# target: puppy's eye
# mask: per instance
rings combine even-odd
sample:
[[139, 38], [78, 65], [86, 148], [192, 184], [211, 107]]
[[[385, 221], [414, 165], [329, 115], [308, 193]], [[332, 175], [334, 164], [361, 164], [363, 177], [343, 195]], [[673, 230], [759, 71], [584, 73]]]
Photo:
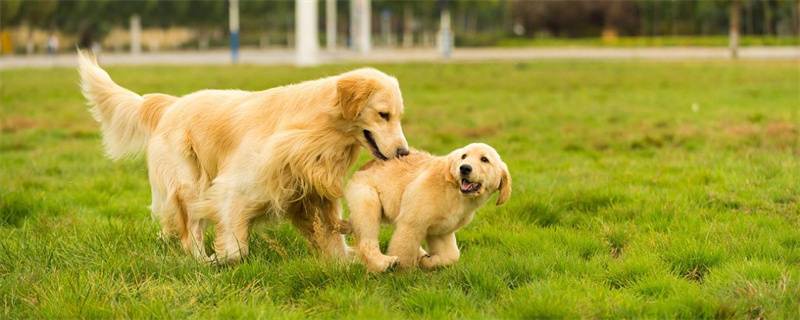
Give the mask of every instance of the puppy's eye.
[[489, 163], [488, 157], [487, 159], [484, 155], [480, 160], [485, 163]]
[[379, 112], [379, 116], [384, 119], [384, 120], [389, 121], [390, 117], [389, 113], [385, 112]]
[[465, 154], [464, 153], [461, 157], [462, 160], [466, 158], [468, 156]]

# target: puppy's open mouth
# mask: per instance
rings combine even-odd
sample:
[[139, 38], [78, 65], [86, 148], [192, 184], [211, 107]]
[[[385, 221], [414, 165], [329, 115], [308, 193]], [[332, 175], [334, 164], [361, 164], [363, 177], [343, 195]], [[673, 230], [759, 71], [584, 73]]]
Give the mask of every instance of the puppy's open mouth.
[[462, 193], [467, 194], [476, 192], [480, 189], [481, 185], [480, 183], [472, 182], [465, 178], [463, 178], [460, 185], [460, 189]]
[[388, 158], [381, 153], [373, 137], [371, 132], [367, 130], [363, 130], [363, 132], [364, 136], [367, 141], [370, 148], [369, 148], [374, 157], [381, 160], [388, 160]]

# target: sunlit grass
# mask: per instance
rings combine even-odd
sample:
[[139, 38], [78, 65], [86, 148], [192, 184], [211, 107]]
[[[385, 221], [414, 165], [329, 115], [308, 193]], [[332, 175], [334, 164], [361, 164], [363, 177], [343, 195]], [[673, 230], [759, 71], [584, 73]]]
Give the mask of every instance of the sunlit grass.
[[[196, 263], [175, 244], [158, 241], [158, 228], [147, 210], [149, 191], [143, 159], [114, 163], [103, 157], [99, 134], [77, 89], [77, 73], [69, 69], [0, 71], [0, 310], [5, 317], [269, 317], [292, 318], [317, 317], [400, 318], [416, 317], [501, 318], [581, 317], [790, 318], [800, 313], [800, 77], [796, 62], [721, 61], [621, 62], [552, 61], [516, 63], [378, 65], [400, 79], [406, 104], [405, 133], [413, 146], [441, 154], [472, 141], [484, 141], [496, 147], [511, 168], [515, 190], [506, 206], [485, 205], [472, 223], [457, 234], [463, 258], [456, 266], [432, 272], [411, 272], [370, 275], [359, 265], [337, 265], [316, 258], [296, 231], [286, 223], [271, 224], [254, 229], [250, 257], [238, 266], [210, 268]], [[138, 92], [186, 93], [203, 88], [261, 89], [341, 72], [354, 66], [308, 68], [239, 66], [235, 67], [109, 67], [117, 82]]]

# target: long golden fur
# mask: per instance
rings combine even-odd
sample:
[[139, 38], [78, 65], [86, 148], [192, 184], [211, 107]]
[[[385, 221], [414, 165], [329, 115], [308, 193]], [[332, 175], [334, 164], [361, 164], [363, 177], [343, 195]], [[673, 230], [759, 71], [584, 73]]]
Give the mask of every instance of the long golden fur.
[[[266, 214], [287, 216], [312, 244], [328, 256], [339, 258], [347, 257], [348, 249], [337, 229], [341, 213], [339, 201], [343, 194], [343, 178], [357, 156], [361, 146], [369, 149], [376, 158], [389, 159], [407, 154], [407, 145], [400, 122], [403, 111], [403, 101], [397, 80], [375, 69], [360, 69], [334, 76], [256, 92], [233, 90], [202, 90], [179, 98], [163, 94], [139, 95], [117, 85], [93, 59], [79, 52], [79, 68], [82, 90], [92, 108], [92, 114], [100, 122], [107, 154], [114, 160], [146, 151], [149, 178], [151, 186], [153, 216], [160, 221], [163, 235], [178, 235], [185, 249], [201, 260], [225, 262], [238, 260], [248, 252], [248, 232], [253, 219]], [[204, 248], [203, 230], [207, 222], [214, 223], [216, 235], [214, 246], [215, 256], [208, 257]]]
[[[483, 205], [495, 191], [499, 192], [496, 204], [500, 205], [507, 201], [511, 193], [511, 178], [507, 166], [493, 148], [485, 144], [473, 143], [450, 153], [446, 156], [438, 157], [416, 150], [406, 157], [384, 162], [370, 162], [353, 175], [346, 189], [346, 197], [350, 210], [350, 223], [357, 242], [357, 253], [370, 272], [382, 272], [398, 263], [401, 268], [420, 266], [424, 268], [432, 268], [453, 264], [459, 259], [460, 253], [456, 241], [455, 232], [470, 222], [476, 209]], [[396, 226], [389, 245], [388, 255], [382, 254], [379, 249], [378, 236], [382, 219]], [[428, 242], [428, 253], [419, 246], [423, 241]]]

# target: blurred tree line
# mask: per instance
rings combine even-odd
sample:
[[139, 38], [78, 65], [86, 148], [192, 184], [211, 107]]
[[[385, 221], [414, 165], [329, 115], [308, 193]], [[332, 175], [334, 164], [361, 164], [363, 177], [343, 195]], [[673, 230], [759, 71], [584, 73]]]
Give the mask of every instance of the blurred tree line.
[[[538, 32], [549, 32], [555, 36], [568, 37], [578, 37], [597, 36], [604, 30], [613, 29], [621, 35], [637, 36], [660, 35], [710, 35], [727, 33], [729, 13], [730, 0], [700, 0], [690, 1], [664, 0], [660, 1], [648, 0], [622, 0], [618, 1], [513, 1], [514, 19], [522, 24], [526, 35], [531, 36]], [[740, 0], [743, 19], [743, 32], [747, 34], [760, 35], [775, 35], [781, 26], [786, 34], [796, 33], [797, 7], [800, 1], [792, 0]]]
[[[490, 45], [499, 39], [513, 37], [597, 37], [609, 33], [622, 36], [720, 35], [727, 34], [730, 0], [579, 0], [557, 1], [505, 0], [450, 0], [445, 2], [452, 14], [457, 45]], [[143, 27], [158, 27], [185, 26], [203, 32], [227, 33], [228, 1], [188, 0], [148, 0], [128, 1], [104, 0], [1, 0], [0, 5], [0, 28], [24, 25], [44, 30], [53, 30], [77, 36], [82, 46], [101, 38], [115, 27], [127, 28], [131, 15], [140, 15]], [[372, 0], [373, 31], [377, 33], [388, 25], [390, 34], [401, 38], [404, 32], [418, 35], [435, 33], [438, 28], [439, 8], [443, 1]], [[739, 0], [742, 8], [742, 33], [753, 35], [797, 35], [800, 0]], [[280, 35], [282, 42], [290, 42], [294, 21], [294, 1], [240, 0], [240, 7], [243, 44], [264, 34]], [[339, 32], [346, 35], [348, 29], [349, 1], [339, 0], [337, 6]], [[320, 27], [324, 26], [324, 5], [320, 5]]]

